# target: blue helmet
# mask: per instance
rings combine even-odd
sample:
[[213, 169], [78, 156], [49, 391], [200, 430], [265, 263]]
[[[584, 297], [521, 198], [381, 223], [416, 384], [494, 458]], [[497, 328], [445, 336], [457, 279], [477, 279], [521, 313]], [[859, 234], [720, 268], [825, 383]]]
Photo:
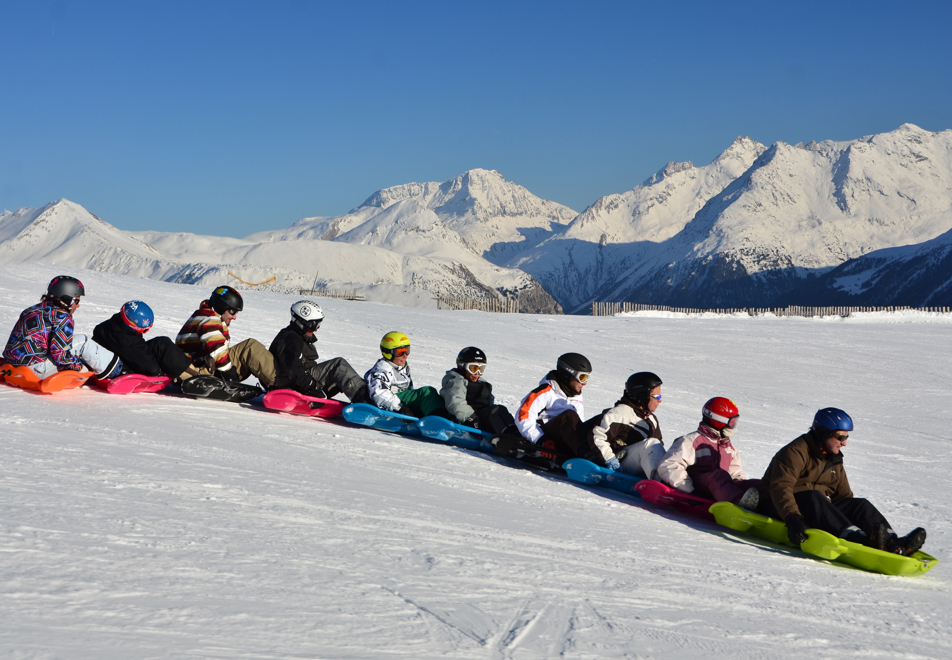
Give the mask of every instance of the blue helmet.
[[124, 304], [121, 309], [121, 315], [124, 322], [131, 331], [144, 334], [151, 328], [154, 322], [154, 314], [151, 308], [145, 302], [133, 300]]
[[851, 417], [844, 411], [840, 409], [831, 407], [818, 410], [814, 418], [812, 426], [813, 429], [822, 428], [831, 431], [853, 431], [853, 423]]

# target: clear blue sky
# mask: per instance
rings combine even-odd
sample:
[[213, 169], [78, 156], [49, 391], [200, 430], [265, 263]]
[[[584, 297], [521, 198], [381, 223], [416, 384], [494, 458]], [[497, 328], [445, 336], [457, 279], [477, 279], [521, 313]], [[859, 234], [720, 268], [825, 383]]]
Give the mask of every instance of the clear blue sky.
[[906, 121], [934, 131], [952, 128], [952, 3], [946, 2], [465, 2], [175, 2], [0, 1], [0, 210], [36, 207], [66, 196], [117, 227], [238, 236], [291, 224], [304, 216], [344, 214], [380, 188], [413, 181], [443, 181], [475, 167], [494, 169], [538, 195], [581, 210], [601, 196], [630, 189], [674, 159], [707, 164], [742, 134], [764, 143], [852, 139], [895, 129]]

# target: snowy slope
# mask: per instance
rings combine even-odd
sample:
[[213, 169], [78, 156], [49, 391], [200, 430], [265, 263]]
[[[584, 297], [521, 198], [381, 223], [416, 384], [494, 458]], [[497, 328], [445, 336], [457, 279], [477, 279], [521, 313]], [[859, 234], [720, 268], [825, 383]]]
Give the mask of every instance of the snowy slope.
[[[952, 522], [946, 430], [952, 425], [950, 318], [918, 314], [871, 315], [856, 319], [690, 318], [659, 314], [609, 318], [501, 315], [388, 307], [322, 299], [327, 314], [318, 346], [323, 356], [345, 355], [361, 371], [371, 365], [380, 335], [399, 326], [414, 339], [413, 372], [420, 384], [436, 383], [461, 346], [475, 343], [489, 354], [488, 376], [501, 402], [512, 408], [564, 350], [580, 350], [593, 360], [596, 372], [584, 395], [590, 414], [612, 404], [631, 370], [653, 369], [665, 380], [660, 418], [666, 441], [694, 429], [701, 404], [715, 393], [732, 397], [743, 415], [736, 439], [749, 474], [759, 475], [775, 451], [804, 430], [818, 406], [837, 405], [849, 411], [858, 425], [845, 452], [853, 489], [873, 500], [900, 531], [920, 524], [930, 531], [926, 549], [943, 563], [921, 578], [891, 578], [839, 567], [634, 500], [500, 464], [483, 455], [334, 423], [275, 414], [254, 408], [154, 395], [114, 397], [86, 389], [50, 398], [0, 386], [2, 524], [0, 528], [0, 656], [16, 658], [605, 658], [823, 658], [868, 657], [947, 658], [952, 652]], [[88, 331], [130, 297], [144, 298], [159, 314], [154, 333], [173, 335], [207, 289], [70, 269], [83, 280], [89, 293], [76, 318], [79, 331]], [[41, 265], [1, 265], [0, 318], [7, 328], [61, 268]], [[294, 296], [252, 291], [233, 329], [236, 341], [253, 335], [267, 343], [284, 323]]]

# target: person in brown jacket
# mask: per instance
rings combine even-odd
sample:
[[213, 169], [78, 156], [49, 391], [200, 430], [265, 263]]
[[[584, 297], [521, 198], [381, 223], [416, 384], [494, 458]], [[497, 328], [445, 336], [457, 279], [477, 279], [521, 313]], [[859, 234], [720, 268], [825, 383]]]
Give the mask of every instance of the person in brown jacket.
[[785, 521], [790, 542], [798, 546], [807, 539], [806, 531], [808, 527], [822, 530], [849, 541], [903, 555], [910, 555], [921, 549], [926, 537], [925, 529], [917, 528], [900, 539], [881, 513], [866, 499], [854, 497], [847, 478], [841, 449], [846, 443], [853, 426], [850, 416], [838, 408], [823, 408], [816, 413], [810, 431], [785, 446], [774, 456], [761, 481], [758, 512]]

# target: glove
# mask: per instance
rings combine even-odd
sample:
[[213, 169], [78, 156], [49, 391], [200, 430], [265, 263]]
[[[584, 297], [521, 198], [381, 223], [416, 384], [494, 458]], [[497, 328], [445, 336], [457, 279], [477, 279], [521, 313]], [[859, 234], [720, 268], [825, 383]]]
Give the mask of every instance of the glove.
[[613, 457], [605, 461], [605, 467], [612, 470], [616, 471], [620, 471], [621, 467], [620, 462], [617, 457]]
[[398, 414], [409, 416], [414, 416], [412, 409], [407, 404], [403, 404], [398, 410]]
[[790, 514], [785, 519], [788, 537], [792, 544], [799, 547], [808, 538], [805, 532], [806, 528], [806, 524], [804, 518], [798, 514]]
[[463, 425], [468, 426], [472, 428], [478, 429], [479, 428], [478, 424], [478, 420], [476, 416], [472, 415], [464, 421], [462, 423]]
[[222, 371], [216, 371], [215, 376], [223, 380], [230, 382], [239, 382], [240, 380], [239, 375], [236, 368], [233, 367], [229, 369]]

